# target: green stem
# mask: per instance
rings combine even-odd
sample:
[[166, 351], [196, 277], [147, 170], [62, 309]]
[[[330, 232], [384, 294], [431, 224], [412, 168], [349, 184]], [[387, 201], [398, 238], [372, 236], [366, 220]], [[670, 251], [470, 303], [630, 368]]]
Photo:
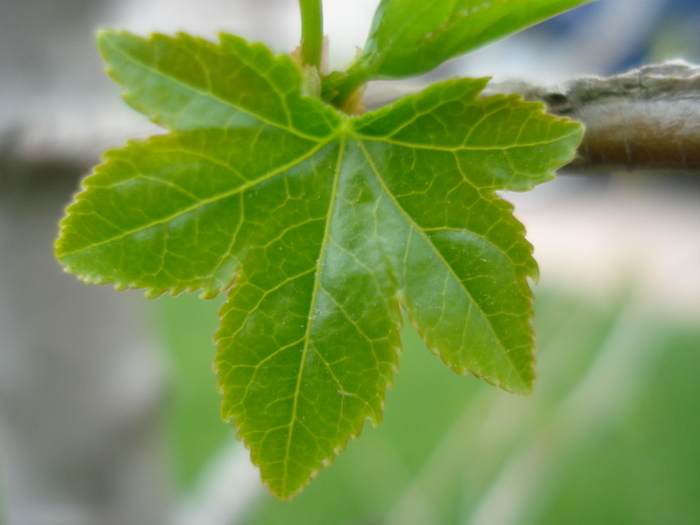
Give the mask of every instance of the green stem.
[[323, 25], [322, 0], [299, 0], [302, 23], [302, 34], [301, 51], [302, 65], [306, 65], [315, 67], [320, 71], [323, 43]]
[[347, 112], [352, 112], [352, 108], [347, 106], [351, 103], [357, 91], [368, 81], [371, 76], [370, 72], [362, 63], [355, 63], [347, 72], [347, 76], [343, 82], [336, 87], [336, 94], [331, 103], [338, 108]]

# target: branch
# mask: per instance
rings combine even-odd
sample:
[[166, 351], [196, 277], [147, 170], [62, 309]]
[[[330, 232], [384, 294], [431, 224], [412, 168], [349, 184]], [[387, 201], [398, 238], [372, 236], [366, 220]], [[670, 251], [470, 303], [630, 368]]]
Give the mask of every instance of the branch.
[[301, 60], [301, 65], [316, 67], [317, 71], [321, 69], [321, 65], [323, 50], [323, 21], [322, 4], [321, 0], [299, 0], [302, 23]]
[[[583, 122], [587, 129], [576, 159], [568, 166], [576, 171], [623, 171], [638, 170], [700, 172], [700, 67], [680, 61], [668, 61], [660, 64], [650, 65], [608, 78], [594, 77], [580, 77], [550, 86], [524, 85], [514, 86], [512, 92], [522, 93], [525, 99], [542, 101], [551, 113]], [[504, 92], [499, 84], [491, 90]]]
[[[700, 67], [680, 61], [671, 61], [648, 66], [611, 77], [581, 77], [547, 85], [513, 82], [497, 83], [490, 86], [484, 95], [522, 93], [526, 99], [542, 101], [551, 113], [583, 122], [586, 126], [586, 133], [576, 159], [568, 166], [575, 172], [637, 170], [662, 172], [677, 171], [700, 174]], [[94, 104], [86, 106], [84, 112], [74, 106], [69, 113], [48, 100], [41, 106], [43, 118], [16, 122], [0, 122], [0, 165], [4, 156], [26, 164], [61, 161], [86, 166], [94, 162], [105, 148], [120, 144], [126, 136], [145, 135], [158, 131], [156, 127], [146, 125], [133, 116], [110, 104], [97, 108]], [[426, 86], [382, 82], [370, 87], [365, 101], [368, 108], [378, 107]]]
[[[576, 158], [567, 168], [574, 172], [640, 170], [644, 171], [700, 173], [700, 67], [678, 60], [647, 66], [607, 78], [593, 76], [579, 77], [548, 85], [513, 82], [496, 83], [489, 86], [483, 95], [520, 93], [526, 100], [539, 101], [545, 104], [549, 113], [570, 118], [585, 123], [586, 132]], [[407, 93], [392, 92], [383, 87], [367, 101], [368, 107], [377, 107]], [[414, 86], [403, 91], [416, 91]]]

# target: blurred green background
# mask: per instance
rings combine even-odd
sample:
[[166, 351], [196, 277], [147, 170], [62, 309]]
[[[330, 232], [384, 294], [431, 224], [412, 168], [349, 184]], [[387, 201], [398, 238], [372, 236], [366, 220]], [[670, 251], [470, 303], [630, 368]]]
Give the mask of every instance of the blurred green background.
[[[349, 443], [346, 451], [291, 503], [277, 501], [264, 490], [235, 522], [247, 525], [299, 525], [564, 524], [700, 524], [700, 327], [653, 314], [631, 286], [614, 300], [596, 301], [539, 286], [536, 304], [538, 376], [534, 394], [525, 398], [505, 393], [472, 377], [458, 377], [433, 356], [410, 328], [403, 330], [404, 351], [394, 388], [388, 392], [384, 422], [374, 429], [368, 422], [360, 438]], [[169, 347], [172, 376], [172, 404], [167, 426], [173, 469], [184, 494], [195, 486], [203, 466], [219, 449], [235, 439], [233, 431], [218, 418], [219, 399], [211, 366], [218, 301], [205, 302], [191, 296], [161, 298], [155, 303]]]

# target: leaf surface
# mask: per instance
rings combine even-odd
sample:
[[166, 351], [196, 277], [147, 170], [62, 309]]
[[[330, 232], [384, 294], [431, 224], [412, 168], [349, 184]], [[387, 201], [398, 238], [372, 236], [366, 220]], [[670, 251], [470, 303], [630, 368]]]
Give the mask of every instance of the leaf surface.
[[540, 22], [555, 15], [594, 0], [435, 0], [427, 2], [423, 0], [382, 0], [378, 6], [364, 51], [358, 62], [359, 67], [368, 71], [370, 79], [385, 78], [401, 78], [417, 75], [432, 70], [443, 62]]
[[172, 132], [113, 150], [86, 180], [62, 224], [56, 254], [67, 270], [92, 283], [113, 283], [120, 288], [145, 288], [149, 296], [198, 290], [207, 298], [226, 291], [229, 296], [222, 309], [216, 361], [224, 417], [233, 419], [266, 483], [280, 498], [291, 498], [361, 430], [365, 418], [380, 422], [386, 391], [397, 368], [402, 306], [432, 351], [457, 373], [472, 373], [513, 392], [529, 392], [533, 379], [531, 295], [527, 280], [538, 272], [523, 230], [496, 189], [525, 190], [552, 177], [555, 169], [570, 160], [583, 132], [580, 125], [542, 114], [542, 106], [506, 96], [476, 99], [487, 80], [462, 79], [444, 82], [378, 111], [351, 118], [301, 93], [302, 75], [289, 57], [274, 57], [266, 48], [223, 34], [218, 45], [184, 35], [146, 39], [125, 33], [105, 32], [99, 39], [112, 76], [123, 85], [126, 101]]

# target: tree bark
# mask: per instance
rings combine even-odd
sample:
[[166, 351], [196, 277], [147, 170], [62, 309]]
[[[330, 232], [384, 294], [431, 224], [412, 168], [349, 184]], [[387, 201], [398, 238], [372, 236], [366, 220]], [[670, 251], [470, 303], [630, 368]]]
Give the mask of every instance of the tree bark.
[[[670, 61], [647, 66], [608, 78], [594, 77], [579, 77], [552, 86], [514, 85], [512, 91], [522, 93], [525, 99], [543, 101], [550, 113], [583, 122], [587, 129], [574, 161], [566, 168], [571, 171], [625, 171], [700, 172], [700, 67], [680, 61]], [[507, 86], [495, 85], [493, 91], [507, 91]]]
[[[587, 128], [575, 159], [564, 169], [569, 172], [622, 171], [672, 172], [700, 173], [700, 67], [677, 60], [642, 67], [623, 74], [607, 77], [587, 76], [565, 80], [554, 84], [542, 85], [516, 81], [492, 84], [484, 91], [483, 96], [498, 94], [522, 94], [525, 100], [543, 102], [549, 113], [582, 122]], [[382, 84], [381, 89], [369, 93], [367, 107], [378, 107], [423, 87], [418, 85], [394, 89]]]

